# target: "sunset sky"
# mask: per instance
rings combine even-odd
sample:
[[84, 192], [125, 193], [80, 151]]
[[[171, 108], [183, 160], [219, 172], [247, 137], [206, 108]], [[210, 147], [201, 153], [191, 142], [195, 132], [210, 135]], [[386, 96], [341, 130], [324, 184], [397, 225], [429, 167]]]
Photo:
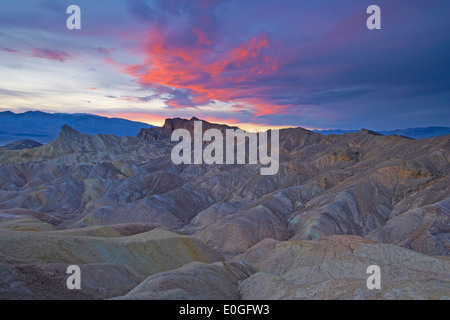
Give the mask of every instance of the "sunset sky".
[[[450, 112], [450, 0], [397, 0], [393, 1], [365, 0], [190, 0], [115, 0], [78, 1], [51, 0], [20, 1], [0, 0], [0, 110], [19, 112], [34, 110], [50, 112], [90, 113], [113, 117], [119, 117], [161, 125], [164, 118], [194, 116], [211, 121], [248, 127], [267, 127], [300, 126], [308, 128], [374, 129], [381, 130], [412, 127], [449, 126]], [[382, 16], [382, 30], [368, 30], [366, 8], [372, 4], [380, 5]], [[73, 3], [81, 8], [81, 30], [68, 30], [66, 8]]]

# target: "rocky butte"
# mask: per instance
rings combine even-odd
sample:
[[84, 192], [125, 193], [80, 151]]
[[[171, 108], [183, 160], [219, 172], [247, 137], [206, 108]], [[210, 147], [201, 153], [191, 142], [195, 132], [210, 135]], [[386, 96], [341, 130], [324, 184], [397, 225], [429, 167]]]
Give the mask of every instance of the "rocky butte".
[[[212, 128], [202, 131], [202, 121], [194, 120], [193, 139], [189, 130], [182, 128], [175, 129], [171, 135], [171, 141], [181, 141], [172, 149], [171, 156], [173, 164], [200, 164], [204, 163], [209, 165], [214, 164], [223, 164], [225, 155], [225, 163], [230, 165], [239, 164], [246, 164], [246, 139], [248, 139], [248, 164], [257, 164], [258, 160], [258, 156], [261, 163], [270, 167], [260, 169], [261, 175], [273, 175], [277, 173], [279, 168], [279, 134], [278, 130], [270, 130], [270, 145], [268, 142], [268, 136], [267, 132], [246, 132], [240, 129], [225, 129], [225, 154], [224, 149], [224, 136], [220, 130], [216, 128]], [[211, 142], [203, 148], [204, 142]], [[269, 157], [268, 150], [269, 145], [271, 150]], [[191, 146], [193, 143], [193, 154]]]

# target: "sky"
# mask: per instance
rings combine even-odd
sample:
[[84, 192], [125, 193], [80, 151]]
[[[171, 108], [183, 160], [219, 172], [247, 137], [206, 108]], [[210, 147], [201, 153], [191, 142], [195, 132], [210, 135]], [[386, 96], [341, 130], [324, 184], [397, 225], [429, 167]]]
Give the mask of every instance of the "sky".
[[[276, 128], [298, 126], [313, 129], [361, 129], [384, 130], [432, 126], [449, 126], [450, 112], [450, 1], [446, 0], [367, 0], [114, 0], [79, 1], [75, 0], [0, 0], [0, 110], [19, 112], [38, 110], [47, 112], [90, 113], [111, 117], [119, 117], [162, 126], [165, 118], [196, 116], [209, 121], [237, 125], [243, 128]], [[66, 25], [68, 5], [78, 5], [81, 10], [81, 30], [69, 30]], [[381, 8], [381, 30], [368, 30], [366, 8], [374, 4]]]

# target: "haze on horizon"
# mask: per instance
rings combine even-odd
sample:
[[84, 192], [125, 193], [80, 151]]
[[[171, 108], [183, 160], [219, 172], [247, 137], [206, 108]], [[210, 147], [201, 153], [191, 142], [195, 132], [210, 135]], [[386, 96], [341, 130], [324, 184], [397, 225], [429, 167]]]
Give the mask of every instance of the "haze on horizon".
[[[298, 126], [309, 128], [355, 129], [364, 127], [381, 130], [413, 127], [448, 126], [450, 93], [450, 40], [448, 36], [450, 3], [443, 0], [418, 1], [328, 0], [314, 1], [210, 0], [188, 1], [175, 0], [66, 1], [37, 0], [16, 2], [0, 1], [0, 110], [19, 112], [37, 110], [48, 112], [89, 113], [112, 117], [117, 117], [159, 125], [167, 118], [195, 116], [209, 121], [238, 125], [244, 128]], [[366, 8], [372, 4], [380, 5], [382, 13], [382, 30], [366, 29]], [[81, 7], [82, 30], [67, 30], [66, 25], [66, 8], [73, 3]]]

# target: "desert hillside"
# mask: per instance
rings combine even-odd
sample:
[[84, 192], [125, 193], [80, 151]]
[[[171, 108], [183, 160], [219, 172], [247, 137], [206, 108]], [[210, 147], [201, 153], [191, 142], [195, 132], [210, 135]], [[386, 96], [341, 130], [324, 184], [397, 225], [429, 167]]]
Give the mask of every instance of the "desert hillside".
[[[0, 285], [0, 299], [26, 298], [147, 299], [446, 299], [450, 290], [450, 135], [417, 140], [401, 136], [386, 136], [364, 129], [359, 132], [327, 136], [300, 128], [280, 129], [280, 157], [278, 174], [271, 176], [260, 175], [260, 165], [174, 165], [170, 156], [174, 143], [170, 138], [173, 130], [183, 128], [192, 131], [195, 118], [188, 120], [168, 118], [163, 126], [144, 129], [135, 137], [120, 137], [112, 135], [87, 135], [65, 124], [56, 139], [44, 145], [16, 150], [0, 149], [0, 272], [5, 275]], [[76, 263], [83, 271], [86, 290], [75, 292], [65, 289], [65, 266]], [[373, 263], [381, 267], [384, 290], [368, 290], [366, 268]], [[228, 126], [203, 122], [203, 129], [216, 128], [222, 131]]]

